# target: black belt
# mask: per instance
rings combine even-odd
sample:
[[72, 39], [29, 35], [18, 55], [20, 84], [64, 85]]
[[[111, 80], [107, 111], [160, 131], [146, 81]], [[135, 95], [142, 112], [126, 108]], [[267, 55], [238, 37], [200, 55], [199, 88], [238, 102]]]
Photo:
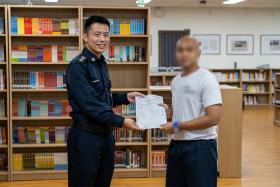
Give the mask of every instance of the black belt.
[[78, 128], [89, 132], [95, 133], [99, 133], [103, 134], [112, 133], [113, 129], [113, 127], [108, 125], [95, 125], [84, 122], [75, 122], [75, 120], [72, 124], [73, 129], [74, 128]]

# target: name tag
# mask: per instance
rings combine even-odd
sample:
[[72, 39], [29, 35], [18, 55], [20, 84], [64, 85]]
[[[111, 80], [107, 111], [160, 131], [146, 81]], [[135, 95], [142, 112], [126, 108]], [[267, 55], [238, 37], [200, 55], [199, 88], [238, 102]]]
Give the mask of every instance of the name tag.
[[95, 83], [100, 82], [100, 80], [94, 80], [91, 82]]

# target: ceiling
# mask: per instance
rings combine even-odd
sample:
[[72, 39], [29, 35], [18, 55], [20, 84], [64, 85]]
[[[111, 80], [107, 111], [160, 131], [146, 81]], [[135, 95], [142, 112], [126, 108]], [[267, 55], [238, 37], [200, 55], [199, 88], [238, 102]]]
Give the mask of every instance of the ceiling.
[[[44, 0], [32, 0], [33, 4], [36, 5], [71, 5], [104, 6], [136, 6], [135, 0], [61, 0], [57, 3], [45, 3]], [[157, 7], [228, 7], [230, 6], [228, 5], [226, 6], [222, 4], [223, 0], [207, 0], [207, 4], [205, 5], [201, 5], [199, 4], [200, 0], [151, 0], [153, 1], [146, 6]], [[248, 0], [246, 1], [235, 5], [231, 5], [230, 7], [251, 7], [255, 8], [259, 7], [259, 8], [263, 7], [270, 8], [280, 8], [280, 0]], [[24, 4], [29, 0], [0, 0], [0, 4]]]

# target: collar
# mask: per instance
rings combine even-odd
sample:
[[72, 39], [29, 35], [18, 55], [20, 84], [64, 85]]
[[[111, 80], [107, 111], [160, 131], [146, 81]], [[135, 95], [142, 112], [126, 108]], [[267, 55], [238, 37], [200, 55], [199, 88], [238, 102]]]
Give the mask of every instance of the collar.
[[96, 55], [96, 54], [86, 47], [84, 47], [82, 53], [84, 56], [92, 62], [99, 61], [104, 61], [105, 63], [105, 58], [102, 54], [99, 59]]

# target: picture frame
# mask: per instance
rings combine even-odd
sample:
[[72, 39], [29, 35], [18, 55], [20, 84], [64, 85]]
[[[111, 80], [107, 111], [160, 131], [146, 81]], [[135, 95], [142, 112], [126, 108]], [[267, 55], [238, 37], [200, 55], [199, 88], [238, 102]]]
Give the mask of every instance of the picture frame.
[[261, 35], [260, 36], [260, 54], [263, 55], [280, 55], [280, 34], [268, 35], [263, 34]]
[[194, 34], [193, 37], [197, 39], [200, 43], [201, 55], [220, 55], [221, 53], [221, 35], [219, 34]]
[[253, 55], [254, 53], [254, 35], [250, 35], [234, 34], [231, 34], [227, 35], [227, 55]]

